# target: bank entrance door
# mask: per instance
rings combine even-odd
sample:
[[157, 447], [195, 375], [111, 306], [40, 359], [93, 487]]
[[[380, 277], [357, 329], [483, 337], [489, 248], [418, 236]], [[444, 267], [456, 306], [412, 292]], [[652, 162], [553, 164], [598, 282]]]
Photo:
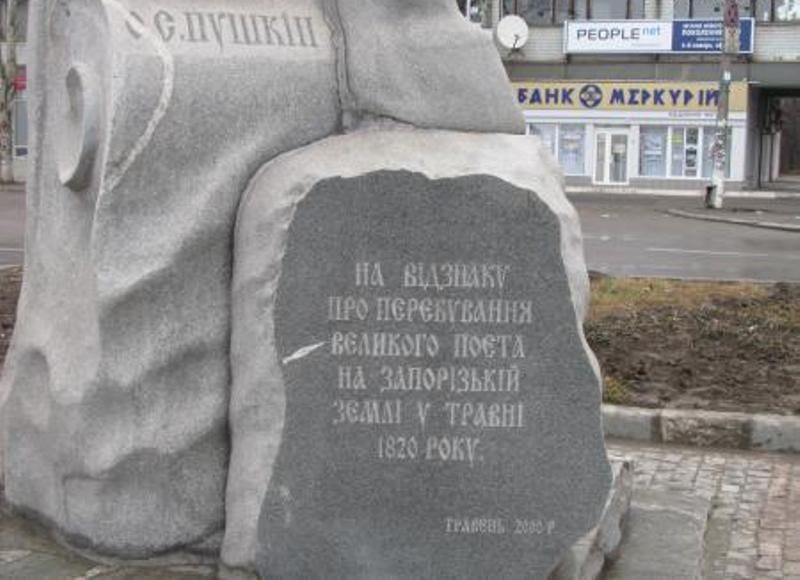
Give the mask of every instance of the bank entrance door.
[[598, 184], [627, 184], [629, 180], [628, 171], [629, 143], [629, 130], [625, 128], [598, 128], [595, 132], [595, 157], [594, 182]]

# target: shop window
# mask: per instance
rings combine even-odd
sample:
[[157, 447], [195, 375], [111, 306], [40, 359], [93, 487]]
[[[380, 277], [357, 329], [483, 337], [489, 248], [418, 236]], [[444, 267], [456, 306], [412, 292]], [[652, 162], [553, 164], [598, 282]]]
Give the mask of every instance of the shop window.
[[558, 145], [558, 158], [564, 173], [568, 175], [585, 175], [585, 126], [576, 124], [565, 124], [559, 126]]
[[774, 21], [793, 21], [800, 20], [800, 0], [774, 0]]
[[540, 124], [528, 123], [528, 130], [529, 134], [538, 136], [554, 157], [556, 156], [556, 125], [552, 124]]
[[640, 139], [639, 174], [643, 177], [666, 177], [667, 163], [667, 151], [668, 127], [650, 126], [642, 126], [640, 129]]
[[528, 133], [539, 137], [545, 146], [558, 161], [565, 174], [570, 175], [585, 175], [585, 126], [578, 124], [528, 123], [527, 125]]
[[28, 130], [27, 107], [27, 102], [23, 93], [19, 93], [14, 101], [13, 114], [13, 130], [14, 152], [15, 156], [20, 157], [26, 157], [28, 153]]
[[698, 127], [672, 127], [671, 132], [671, 177], [679, 177], [694, 178], [699, 177], [700, 151], [699, 133], [700, 131]]

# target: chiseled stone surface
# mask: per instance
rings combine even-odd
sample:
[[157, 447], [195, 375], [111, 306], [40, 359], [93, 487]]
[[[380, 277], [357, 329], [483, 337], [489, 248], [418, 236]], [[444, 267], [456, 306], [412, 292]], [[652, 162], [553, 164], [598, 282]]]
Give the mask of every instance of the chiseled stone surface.
[[466, 20], [454, 10], [451, 0], [338, 0], [338, 9], [342, 17], [343, 33], [347, 41], [346, 68], [348, 72], [346, 88], [352, 101], [349, 105], [361, 114], [383, 116], [422, 127], [470, 131], [524, 133], [524, 121], [514, 106], [515, 98], [493, 44], [490, 34]]
[[[351, 126], [342, 117], [364, 120], [384, 116], [432, 126], [440, 113], [442, 126], [472, 131], [519, 131], [522, 123], [491, 45], [458, 19], [452, 2], [367, 4], [359, 15], [336, 0], [31, 0], [29, 33], [31, 148], [25, 274], [16, 331], [2, 381], [5, 494], [10, 504], [58, 529], [71, 544], [104, 555], [140, 559], [180, 549], [192, 557], [217, 557], [225, 521], [224, 497], [229, 459], [230, 338], [232, 238], [236, 209], [247, 184], [263, 163]], [[453, 26], [447, 41], [469, 58], [441, 60], [439, 39], [429, 31]], [[403, 76], [384, 77], [397, 52], [404, 52]], [[431, 81], [459, 63], [464, 74]], [[383, 39], [373, 47], [357, 44], [365, 35]], [[418, 50], [398, 50], [400, 39], [411, 39]], [[471, 118], [457, 112], [473, 107], [483, 113]], [[355, 85], [344, 86], [352, 65]]]
[[556, 569], [550, 576], [548, 580], [595, 580], [600, 577], [608, 562], [612, 561], [619, 556], [619, 548], [623, 538], [623, 533], [628, 517], [633, 490], [633, 467], [629, 461], [612, 463], [613, 481], [602, 515], [597, 525], [573, 545]]
[[[116, 556], [143, 557], [180, 548], [212, 556], [217, 553], [224, 524], [224, 494], [228, 457], [229, 336], [231, 236], [238, 199], [254, 171], [274, 155], [334, 132], [339, 115], [334, 52], [323, 12], [317, 0], [271, 3], [243, 0], [224, 3], [231, 14], [285, 12], [304, 16], [303, 27], [313, 27], [315, 45], [235, 45], [230, 28], [223, 29], [219, 44], [208, 21], [202, 35], [196, 20], [218, 10], [219, 3], [206, 1], [38, 1], [31, 2], [33, 152], [24, 282], [14, 343], [4, 374], [4, 447], [6, 498], [61, 530], [73, 544]], [[138, 16], [125, 21], [129, 9]]]
[[[588, 289], [576, 217], [539, 142], [525, 137], [385, 128], [332, 138], [288, 154], [267, 165], [253, 181], [241, 204], [236, 234], [233, 303], [231, 428], [233, 449], [228, 488], [224, 563], [246, 568], [255, 556], [262, 577], [434, 578], [545, 577], [573, 542], [595, 525], [605, 503], [610, 480], [600, 422], [600, 388], [594, 360], [580, 330]], [[488, 303], [502, 299], [517, 314], [492, 320]], [[424, 314], [424, 299], [448, 301], [437, 316]], [[467, 314], [466, 302], [486, 308], [484, 315]], [[480, 377], [465, 388], [460, 369]], [[497, 374], [490, 384], [484, 377], [486, 368]], [[489, 337], [508, 336], [507, 345]]]

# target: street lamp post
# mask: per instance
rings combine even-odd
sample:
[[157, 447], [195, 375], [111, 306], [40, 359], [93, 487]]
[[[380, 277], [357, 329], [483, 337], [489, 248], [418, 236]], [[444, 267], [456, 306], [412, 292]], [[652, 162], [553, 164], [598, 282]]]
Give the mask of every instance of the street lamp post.
[[717, 209], [722, 208], [725, 191], [725, 180], [727, 171], [730, 86], [733, 57], [739, 50], [739, 13], [737, 0], [725, 0], [724, 24], [720, 64], [719, 98], [717, 114], [716, 133], [712, 153], [714, 164], [711, 190], [706, 197], [706, 207]]

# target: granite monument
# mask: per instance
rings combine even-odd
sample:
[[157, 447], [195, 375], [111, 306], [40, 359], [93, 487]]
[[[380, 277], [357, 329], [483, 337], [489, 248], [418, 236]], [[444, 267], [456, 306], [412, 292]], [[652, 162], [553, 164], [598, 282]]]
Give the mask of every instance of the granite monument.
[[508, 577], [543, 576], [592, 521], [605, 500], [609, 472], [600, 427], [598, 373], [580, 331], [588, 290], [576, 216], [563, 196], [557, 170], [534, 138], [521, 135], [524, 125], [489, 37], [461, 18], [450, 0], [31, 0], [29, 19], [32, 150], [24, 281], [13, 345], [2, 376], [2, 436], [6, 501], [45, 523], [78, 549], [111, 558], [222, 561], [222, 575], [375, 577], [464, 576], [505, 569]]

